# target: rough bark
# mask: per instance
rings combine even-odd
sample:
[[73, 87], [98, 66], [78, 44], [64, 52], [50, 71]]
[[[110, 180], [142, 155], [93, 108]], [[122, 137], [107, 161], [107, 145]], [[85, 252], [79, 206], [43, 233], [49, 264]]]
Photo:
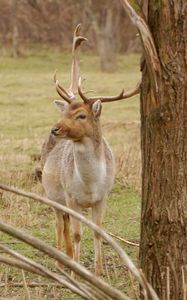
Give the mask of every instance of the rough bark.
[[161, 300], [181, 300], [187, 299], [187, 292], [186, 288], [187, 278], [187, 4], [186, 0], [171, 1], [163, 0], [150, 0], [148, 7], [148, 23], [154, 39], [158, 55], [161, 65], [161, 83], [158, 93], [158, 99], [155, 100], [154, 94], [152, 90], [150, 77], [145, 63], [142, 69], [143, 78], [141, 98], [141, 137], [142, 159], [142, 204], [141, 227], [140, 259], [141, 267], [149, 282], [153, 287]]

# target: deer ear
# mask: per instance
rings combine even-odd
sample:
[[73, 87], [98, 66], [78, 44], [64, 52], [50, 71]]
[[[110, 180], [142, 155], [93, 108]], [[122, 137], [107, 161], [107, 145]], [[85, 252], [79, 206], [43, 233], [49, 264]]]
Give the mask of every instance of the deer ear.
[[99, 117], [101, 113], [102, 107], [101, 100], [98, 100], [94, 102], [92, 106], [92, 111], [95, 118]]
[[61, 109], [59, 110], [63, 112], [68, 105], [69, 104], [65, 101], [58, 100], [54, 100], [54, 104], [56, 105], [58, 109]]

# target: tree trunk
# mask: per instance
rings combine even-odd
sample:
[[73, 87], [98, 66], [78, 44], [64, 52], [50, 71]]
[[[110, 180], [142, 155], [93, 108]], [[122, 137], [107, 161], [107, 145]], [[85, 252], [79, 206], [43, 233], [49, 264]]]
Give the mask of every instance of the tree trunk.
[[106, 14], [105, 19], [106, 19], [104, 23], [100, 27], [98, 31], [97, 29], [98, 48], [100, 59], [100, 66], [102, 71], [111, 72], [115, 71], [117, 67], [116, 54], [116, 45], [115, 38], [116, 40], [115, 31], [113, 25], [113, 13], [112, 8], [107, 8], [105, 14]]
[[17, 0], [12, 0], [12, 44], [13, 56], [15, 57], [19, 56], [20, 53], [19, 48], [19, 33], [17, 21], [17, 16], [18, 4]]
[[142, 159], [142, 203], [140, 257], [141, 267], [148, 280], [155, 290], [161, 300], [183, 300], [187, 299], [187, 4], [186, 0], [171, 1], [163, 0], [150, 0], [148, 8], [148, 23], [154, 39], [161, 65], [161, 84], [158, 91], [158, 100], [155, 99], [151, 86], [147, 68], [145, 63], [142, 69], [143, 74], [141, 100], [141, 137]]
[[96, 42], [100, 59], [100, 66], [102, 71], [107, 72], [114, 72], [117, 68], [117, 61], [116, 57], [117, 51], [117, 47], [119, 39], [119, 33], [120, 11], [120, 7], [119, 3], [113, 0], [111, 1], [101, 1], [101, 0], [97, 2], [93, 1], [88, 2], [91, 3], [87, 7], [87, 11], [92, 21], [95, 34], [96, 38]]

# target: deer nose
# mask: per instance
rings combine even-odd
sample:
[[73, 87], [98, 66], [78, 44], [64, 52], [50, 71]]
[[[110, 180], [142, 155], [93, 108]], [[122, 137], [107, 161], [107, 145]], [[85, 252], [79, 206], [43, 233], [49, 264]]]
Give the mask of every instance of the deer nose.
[[51, 129], [51, 133], [54, 135], [57, 135], [58, 134], [59, 128], [57, 127], [55, 127]]

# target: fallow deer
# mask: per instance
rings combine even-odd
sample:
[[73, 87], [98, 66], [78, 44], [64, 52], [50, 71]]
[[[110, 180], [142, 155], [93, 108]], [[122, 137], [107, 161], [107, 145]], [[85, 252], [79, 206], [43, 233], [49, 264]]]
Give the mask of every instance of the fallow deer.
[[[88, 98], [82, 90], [79, 75], [79, 68], [77, 56], [77, 49], [81, 42], [87, 40], [79, 35], [79, 24], [74, 32], [73, 49], [73, 57], [71, 83], [69, 90], [67, 91], [61, 86], [54, 75], [57, 93], [66, 101], [55, 100], [55, 103], [62, 113], [62, 119], [53, 127], [49, 136], [43, 147], [42, 156], [43, 165], [42, 182], [47, 195], [52, 200], [61, 203], [78, 212], [81, 213], [82, 209], [90, 207], [92, 210], [92, 221], [100, 227], [103, 219], [107, 197], [113, 185], [115, 169], [113, 154], [107, 142], [103, 136], [100, 121], [100, 116], [102, 108], [102, 102], [108, 102], [123, 99], [137, 94], [139, 90], [139, 86], [130, 92], [124, 93], [124, 91], [117, 96], [108, 97], [98, 96]], [[61, 249], [62, 234], [64, 234], [67, 254], [74, 257], [75, 261], [79, 262], [80, 254], [81, 228], [80, 222], [73, 218], [71, 218], [74, 242], [74, 256], [73, 253], [69, 227], [69, 217], [56, 210], [56, 238], [57, 248]], [[94, 236], [95, 261], [95, 272], [98, 276], [103, 270], [101, 248], [101, 240], [99, 235], [95, 233]], [[84, 102], [79, 102], [75, 100], [77, 91]]]

